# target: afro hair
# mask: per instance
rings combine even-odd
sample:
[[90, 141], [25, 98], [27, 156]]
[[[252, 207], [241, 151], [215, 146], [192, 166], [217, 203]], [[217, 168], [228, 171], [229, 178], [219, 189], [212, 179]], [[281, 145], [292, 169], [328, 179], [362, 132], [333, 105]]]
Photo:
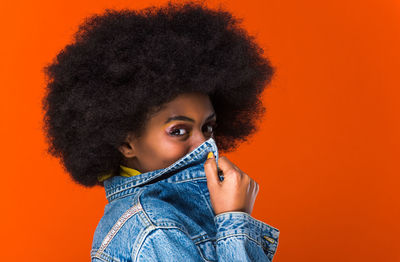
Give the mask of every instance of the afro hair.
[[150, 116], [165, 103], [170, 101], [180, 94], [188, 92], [200, 92], [208, 95], [217, 116], [217, 125], [214, 136], [219, 150], [226, 152], [231, 151], [256, 131], [256, 123], [265, 111], [260, 99], [260, 95], [271, 80], [274, 70], [267, 58], [263, 57], [263, 49], [258, 46], [253, 37], [240, 27], [241, 19], [236, 18], [229, 12], [221, 8], [211, 9], [198, 2], [185, 2], [180, 4], [168, 2], [165, 6], [157, 7], [153, 6], [139, 10], [114, 10], [106, 9], [103, 13], [90, 16], [80, 25], [71, 43], [65, 46], [49, 64], [43, 68], [46, 78], [46, 93], [42, 100], [44, 129], [49, 154], [60, 159], [62, 165], [76, 182], [87, 187], [104, 184], [96, 179], [103, 174], [118, 174], [119, 166], [123, 160], [123, 154], [117, 149], [124, 143], [129, 132], [139, 136]]

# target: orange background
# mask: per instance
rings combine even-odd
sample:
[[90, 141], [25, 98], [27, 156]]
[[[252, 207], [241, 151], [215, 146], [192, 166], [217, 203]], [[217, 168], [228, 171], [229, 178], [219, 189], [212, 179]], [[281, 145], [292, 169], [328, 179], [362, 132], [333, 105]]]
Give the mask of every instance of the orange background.
[[[391, 262], [400, 261], [399, 163], [400, 149], [400, 2], [396, 0], [337, 0], [333, 1], [297, 0], [208, 1], [210, 8], [220, 3], [237, 16], [244, 18], [243, 25], [258, 41], [277, 68], [277, 73], [271, 86], [263, 95], [267, 112], [258, 133], [246, 144], [227, 156], [260, 184], [260, 191], [253, 212], [254, 217], [280, 229], [281, 236], [274, 262], [305, 261], [380, 261]], [[45, 154], [46, 147], [41, 130], [41, 117], [40, 100], [44, 92], [44, 77], [41, 70], [70, 40], [85, 16], [101, 12], [106, 8], [143, 8], [153, 4], [162, 4], [167, 1], [82, 0], [36, 1], [1, 0], [0, 22], [1, 140], [2, 195], [0, 261], [89, 261], [92, 237], [106, 203], [104, 190], [100, 187], [87, 189], [73, 183], [56, 160]]]

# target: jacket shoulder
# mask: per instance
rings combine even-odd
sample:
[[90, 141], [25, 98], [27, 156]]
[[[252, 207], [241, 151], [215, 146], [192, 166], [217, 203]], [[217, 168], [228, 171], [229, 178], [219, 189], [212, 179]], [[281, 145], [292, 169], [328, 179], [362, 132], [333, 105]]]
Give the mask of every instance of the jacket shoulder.
[[143, 208], [137, 197], [126, 197], [113, 201], [105, 206], [104, 214], [97, 226], [94, 234], [91, 253], [92, 261], [129, 261], [131, 257], [132, 251], [143, 233], [149, 225], [146, 218]]

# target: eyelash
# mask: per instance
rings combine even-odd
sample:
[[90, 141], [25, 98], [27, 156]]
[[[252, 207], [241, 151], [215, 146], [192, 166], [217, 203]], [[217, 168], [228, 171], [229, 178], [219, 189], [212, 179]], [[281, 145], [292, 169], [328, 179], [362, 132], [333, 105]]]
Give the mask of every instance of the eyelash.
[[[169, 132], [170, 135], [172, 136], [181, 137], [187, 135], [189, 132], [187, 128], [185, 127], [175, 126], [177, 127], [173, 127]], [[181, 129], [186, 131], [186, 133], [180, 135], [178, 134], [179, 135], [174, 135], [173, 132], [177, 130], [181, 130]], [[211, 133], [213, 133], [214, 132], [216, 127], [216, 123], [212, 124], [208, 124], [204, 125], [207, 127], [211, 127], [212, 129]], [[206, 132], [208, 132], [207, 130]]]

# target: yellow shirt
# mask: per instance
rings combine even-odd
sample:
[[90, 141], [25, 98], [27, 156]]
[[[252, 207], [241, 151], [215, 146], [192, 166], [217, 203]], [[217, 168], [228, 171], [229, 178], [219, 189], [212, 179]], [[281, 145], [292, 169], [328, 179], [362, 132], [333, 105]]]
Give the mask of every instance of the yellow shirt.
[[[138, 170], [134, 169], [121, 165], [120, 166], [120, 176], [129, 177], [135, 176], [141, 174]], [[100, 175], [98, 178], [99, 181], [101, 182], [113, 176], [111, 175], [113, 174], [107, 174], [103, 175]]]

